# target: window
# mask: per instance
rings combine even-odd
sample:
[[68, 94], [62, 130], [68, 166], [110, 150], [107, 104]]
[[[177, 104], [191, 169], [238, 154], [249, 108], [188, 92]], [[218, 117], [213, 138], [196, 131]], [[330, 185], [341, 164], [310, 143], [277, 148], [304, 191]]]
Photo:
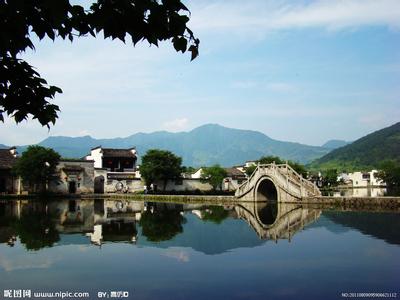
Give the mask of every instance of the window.
[[368, 173], [364, 173], [363, 175], [362, 173], [362, 178], [365, 179], [370, 179], [370, 174]]

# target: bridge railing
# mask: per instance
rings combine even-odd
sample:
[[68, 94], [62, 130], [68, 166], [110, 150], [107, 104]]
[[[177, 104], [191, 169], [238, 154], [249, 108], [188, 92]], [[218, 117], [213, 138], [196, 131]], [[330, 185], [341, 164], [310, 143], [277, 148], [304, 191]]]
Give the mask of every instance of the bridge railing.
[[[303, 189], [305, 188], [307, 194], [310, 192], [315, 195], [318, 194], [319, 191], [316, 185], [306, 179], [301, 175], [294, 170], [289, 164], [278, 164], [272, 163], [270, 164], [257, 164], [256, 168], [246, 181], [237, 188], [238, 194], [242, 194], [251, 189], [251, 184], [256, 184], [252, 182], [253, 177], [263, 169], [264, 173], [268, 170], [272, 171], [276, 177], [280, 179], [282, 186], [285, 186], [288, 190], [289, 186], [288, 185], [290, 182], [292, 189], [295, 188], [298, 193], [302, 196], [304, 195]], [[286, 184], [284, 183], [286, 180]]]

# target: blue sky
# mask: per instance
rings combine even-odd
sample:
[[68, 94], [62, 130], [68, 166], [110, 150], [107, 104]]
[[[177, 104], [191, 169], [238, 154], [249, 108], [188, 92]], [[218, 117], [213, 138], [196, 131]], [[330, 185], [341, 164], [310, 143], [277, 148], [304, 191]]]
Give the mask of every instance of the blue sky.
[[78, 39], [72, 43], [61, 40], [35, 42], [36, 51], [29, 51], [21, 56], [40, 71], [50, 84], [60, 86], [64, 92], [53, 101], [62, 108], [56, 125], [49, 131], [32, 120], [16, 126], [10, 118], [0, 126], [0, 143], [11, 145], [36, 143], [51, 135], [64, 135], [73, 136], [90, 135], [97, 138], [122, 137], [138, 132], [150, 132], [159, 130], [187, 131], [205, 123], [217, 123], [229, 127], [258, 130], [276, 139], [319, 145], [332, 138], [353, 140], [373, 131], [400, 121], [400, 0], [352, 0], [288, 1], [282, 0], [218, 1], [194, 0], [185, 2], [192, 13], [189, 25], [200, 39], [200, 56], [191, 63], [189, 54], [177, 54], [170, 43], [164, 43], [158, 48], [143, 43], [134, 48], [131, 44], [103, 39], [102, 35], [96, 39], [89, 37]]

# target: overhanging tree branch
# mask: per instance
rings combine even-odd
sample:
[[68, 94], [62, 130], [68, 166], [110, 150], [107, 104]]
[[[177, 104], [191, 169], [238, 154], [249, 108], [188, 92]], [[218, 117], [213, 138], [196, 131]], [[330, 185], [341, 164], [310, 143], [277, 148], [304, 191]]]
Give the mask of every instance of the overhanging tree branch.
[[32, 32], [36, 34], [40, 40], [47, 36], [53, 40], [58, 37], [72, 41], [78, 36], [85, 36], [89, 34], [95, 37], [102, 32], [105, 38], [118, 39], [124, 42], [129, 38], [135, 46], [139, 41], [146, 41], [157, 46], [160, 41], [171, 40], [176, 51], [184, 53], [187, 51], [191, 52], [191, 61], [198, 56], [199, 41], [187, 26], [190, 13], [186, 6], [179, 0], [99, 0], [91, 5], [90, 9], [86, 10], [81, 6], [70, 4], [69, 0], [0, 0], [0, 120], [4, 121], [4, 114], [13, 117], [17, 123], [27, 119], [30, 114], [43, 125], [48, 127], [55, 122], [58, 116], [59, 107], [48, 101], [54, 98], [56, 93], [63, 93], [60, 88], [48, 85], [46, 81], [26, 62], [17, 56], [28, 48], [35, 49], [31, 39]]

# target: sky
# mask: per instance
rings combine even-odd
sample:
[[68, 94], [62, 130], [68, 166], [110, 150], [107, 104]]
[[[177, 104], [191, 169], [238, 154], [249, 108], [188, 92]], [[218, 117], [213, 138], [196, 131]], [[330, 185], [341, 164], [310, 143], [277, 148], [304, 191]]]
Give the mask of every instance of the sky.
[[200, 40], [200, 56], [190, 63], [190, 53], [177, 53], [170, 42], [161, 43], [158, 48], [143, 42], [135, 47], [130, 43], [125, 44], [119, 41], [104, 40], [101, 33], [97, 38], [83, 37], [71, 42], [59, 39], [55, 41], [34, 39], [35, 50], [21, 54], [50, 84], [61, 87], [63, 91], [52, 101], [61, 107], [58, 121], [50, 130], [31, 120], [16, 125], [13, 119], [7, 118], [0, 126], [0, 144], [17, 145], [37, 143], [49, 136], [78, 136], [89, 135], [96, 138], [124, 137], [138, 132], [169, 131], [188, 131], [203, 124], [215, 123], [234, 128], [256, 130], [276, 139], [320, 146], [329, 139], [355, 140], [369, 133], [400, 121], [400, 0], [318, 0], [314, 1], [262, 0], [237, 1], [211, 0], [184, 1], [191, 12], [191, 19], [188, 25]]

